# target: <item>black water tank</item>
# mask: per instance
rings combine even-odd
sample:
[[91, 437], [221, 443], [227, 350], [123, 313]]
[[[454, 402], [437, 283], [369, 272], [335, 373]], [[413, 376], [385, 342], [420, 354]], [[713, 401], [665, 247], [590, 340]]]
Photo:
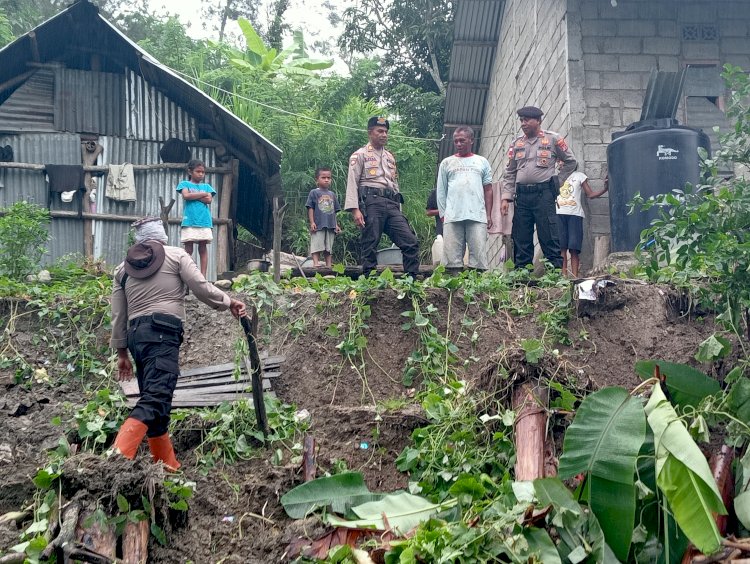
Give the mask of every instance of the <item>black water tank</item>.
[[662, 119], [649, 122], [640, 122], [632, 125], [625, 131], [613, 134], [613, 140], [607, 149], [611, 235], [611, 251], [633, 251], [639, 243], [641, 231], [647, 228], [658, 213], [655, 208], [646, 212], [636, 210], [628, 216], [628, 204], [637, 192], [645, 198], [683, 188], [687, 182], [697, 184], [700, 173], [698, 147], [704, 147], [710, 156], [710, 140], [704, 131], [678, 125], [674, 119]]

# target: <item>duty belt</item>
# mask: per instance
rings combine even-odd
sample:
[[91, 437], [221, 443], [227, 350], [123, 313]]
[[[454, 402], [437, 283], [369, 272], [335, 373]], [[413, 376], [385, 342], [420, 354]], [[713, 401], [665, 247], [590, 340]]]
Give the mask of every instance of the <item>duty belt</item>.
[[182, 320], [175, 316], [163, 313], [155, 313], [150, 315], [140, 316], [129, 321], [128, 326], [129, 328], [133, 328], [141, 324], [146, 323], [159, 327], [176, 331], [182, 331]]
[[537, 191], [546, 189], [550, 186], [551, 182], [550, 180], [544, 182], [532, 184], [516, 184], [516, 188], [521, 190], [528, 191], [537, 190]]
[[373, 187], [365, 186], [361, 189], [364, 197], [373, 196], [377, 196], [396, 201], [400, 201], [399, 193], [389, 188], [379, 188]]

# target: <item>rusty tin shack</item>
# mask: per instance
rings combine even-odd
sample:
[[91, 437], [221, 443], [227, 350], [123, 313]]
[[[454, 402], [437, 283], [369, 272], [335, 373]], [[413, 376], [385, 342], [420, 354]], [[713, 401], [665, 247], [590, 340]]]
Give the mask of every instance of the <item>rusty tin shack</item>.
[[[185, 177], [186, 157], [203, 159], [207, 167], [206, 181], [218, 191], [211, 208], [215, 226], [208, 271], [209, 279], [234, 267], [236, 226], [242, 225], [268, 248], [272, 238], [272, 198], [280, 192], [279, 166], [281, 151], [238, 117], [149, 55], [100, 15], [98, 8], [86, 0], [78, 1], [0, 51], [0, 162], [0, 208], [24, 199], [50, 208], [52, 219], [46, 264], [73, 253], [117, 264], [125, 254], [130, 221], [146, 215], [168, 215], [170, 244], [178, 245], [183, 203], [174, 188]], [[62, 197], [47, 180], [47, 164], [83, 166], [83, 190]], [[107, 176], [118, 170], [110, 165], [128, 165], [132, 165], [132, 189], [119, 194], [106, 188]], [[171, 198], [177, 200], [167, 214]]]

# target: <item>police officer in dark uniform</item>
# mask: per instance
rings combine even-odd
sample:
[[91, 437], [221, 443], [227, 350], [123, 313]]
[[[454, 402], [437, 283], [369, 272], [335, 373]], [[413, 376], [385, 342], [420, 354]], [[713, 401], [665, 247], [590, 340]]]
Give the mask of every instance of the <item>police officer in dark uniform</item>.
[[[577, 167], [577, 163], [564, 138], [557, 133], [540, 129], [543, 113], [538, 107], [526, 106], [517, 111], [524, 134], [514, 140], [508, 152], [508, 162], [503, 178], [501, 210], [503, 215], [507, 214], [509, 203], [515, 199], [515, 205], [512, 229], [512, 237], [514, 245], [514, 263], [517, 268], [523, 268], [532, 263], [534, 254], [533, 235], [535, 225], [539, 242], [546, 259], [557, 268], [561, 268], [562, 260], [558, 236], [556, 209], [555, 205], [558, 188]], [[557, 177], [556, 165], [558, 161], [563, 162]]]
[[398, 176], [395, 158], [385, 147], [388, 138], [389, 122], [385, 117], [374, 116], [368, 120], [368, 144], [355, 151], [350, 158], [344, 209], [351, 212], [355, 223], [361, 231], [360, 248], [363, 273], [368, 274], [377, 267], [377, 248], [382, 234], [386, 233], [402, 252], [404, 272], [414, 277], [419, 273], [418, 241], [400, 207], [403, 198], [399, 191]]

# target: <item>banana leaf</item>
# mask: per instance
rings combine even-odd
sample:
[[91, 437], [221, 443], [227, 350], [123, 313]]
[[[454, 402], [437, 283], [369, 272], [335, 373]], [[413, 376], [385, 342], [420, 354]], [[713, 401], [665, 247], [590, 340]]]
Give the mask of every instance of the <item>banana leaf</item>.
[[721, 539], [713, 517], [713, 513], [726, 514], [722, 499], [705, 457], [692, 439], [659, 385], [655, 385], [650, 399], [645, 409], [649, 425], [653, 431], [656, 455], [656, 467], [657, 485], [664, 494], [677, 523], [693, 544], [706, 555], [715, 552], [721, 547]]
[[658, 360], [643, 360], [637, 362], [635, 366], [636, 372], [644, 381], [654, 376], [654, 366], [659, 365], [661, 374], [665, 376], [665, 383], [675, 405], [682, 407], [689, 406], [696, 406], [706, 397], [720, 391], [720, 384], [715, 380], [709, 377], [701, 371], [688, 365]]
[[534, 480], [534, 487], [537, 498], [541, 505], [552, 505], [554, 510], [551, 520], [561, 540], [557, 547], [558, 552], [563, 561], [578, 562], [584, 561], [600, 564], [618, 564], [619, 560], [608, 545], [596, 516], [592, 511], [585, 511], [573, 498], [572, 494], [558, 478], [545, 478]]
[[524, 528], [523, 535], [529, 546], [529, 550], [535, 553], [544, 564], [562, 564], [562, 561], [554, 543], [545, 529], [540, 529], [533, 527]]
[[334, 526], [352, 528], [368, 528], [384, 530], [388, 527], [395, 532], [403, 535], [436, 513], [455, 506], [458, 502], [455, 498], [447, 500], [439, 504], [435, 504], [424, 498], [407, 493], [386, 494], [382, 499], [362, 504], [351, 508], [353, 513], [361, 519], [353, 520], [341, 519], [332, 515], [327, 515], [327, 522]]
[[348, 507], [372, 500], [381, 498], [383, 494], [374, 494], [370, 492], [364, 482], [362, 474], [358, 472], [348, 472], [327, 477], [323, 477], [302, 484], [292, 489], [281, 497], [281, 502], [289, 517], [296, 519], [301, 519], [317, 509], [330, 506], [334, 512], [344, 514]]
[[641, 403], [622, 388], [609, 386], [586, 397], [579, 408], [575, 418], [565, 435], [559, 471], [560, 478], [569, 478], [581, 473], [585, 474], [585, 497], [598, 520], [608, 544], [619, 560], [627, 560], [635, 518], [636, 497], [634, 477], [637, 457], [646, 435], [646, 421]]

